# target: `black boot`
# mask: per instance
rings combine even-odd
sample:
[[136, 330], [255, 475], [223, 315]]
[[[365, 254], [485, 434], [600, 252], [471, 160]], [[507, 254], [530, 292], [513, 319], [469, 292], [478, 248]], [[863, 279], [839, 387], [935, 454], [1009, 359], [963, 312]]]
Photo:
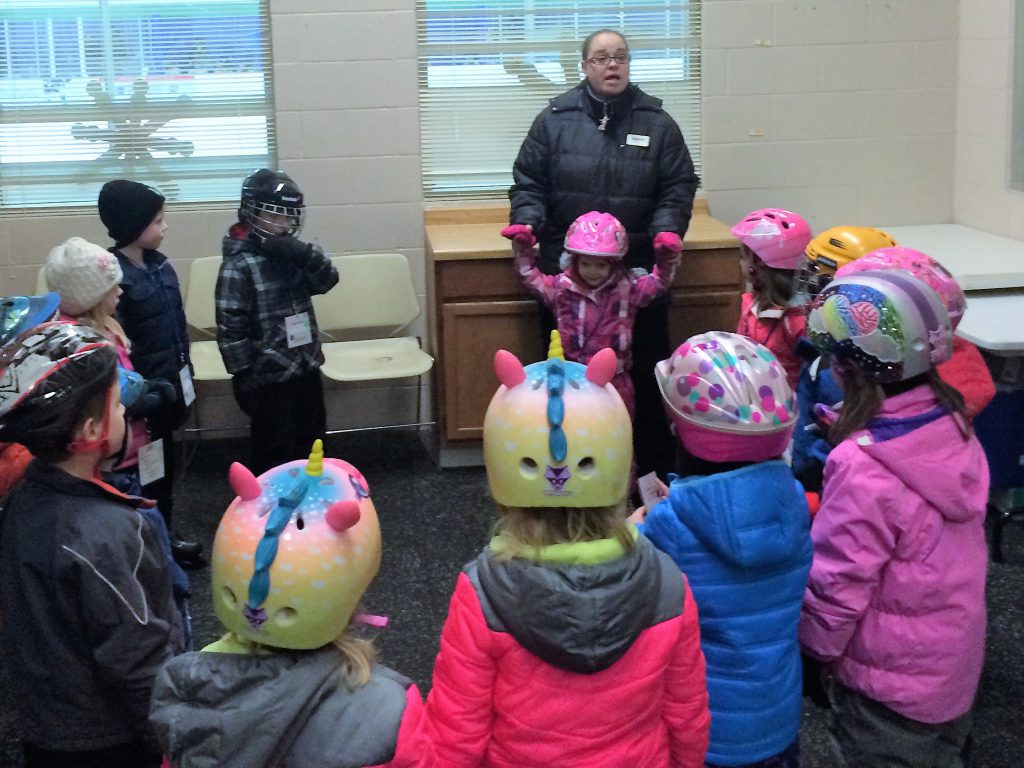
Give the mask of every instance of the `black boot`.
[[171, 547], [172, 555], [175, 561], [184, 568], [200, 568], [207, 565], [207, 561], [202, 557], [203, 548], [202, 544], [196, 541], [183, 540], [175, 531], [171, 536]]

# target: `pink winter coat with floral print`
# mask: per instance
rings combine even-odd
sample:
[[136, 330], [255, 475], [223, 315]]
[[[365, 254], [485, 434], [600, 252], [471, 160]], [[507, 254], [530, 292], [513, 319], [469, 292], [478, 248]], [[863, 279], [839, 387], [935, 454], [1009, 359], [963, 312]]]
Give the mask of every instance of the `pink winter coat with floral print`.
[[527, 250], [515, 249], [514, 265], [526, 288], [538, 297], [554, 314], [566, 359], [586, 365], [601, 348], [610, 347], [615, 351], [618, 361], [616, 375], [612, 382], [622, 397], [632, 416], [634, 403], [633, 387], [629, 373], [632, 365], [632, 333], [637, 310], [667, 291], [674, 277], [675, 269], [666, 259], [657, 260], [651, 274], [639, 269], [625, 271], [618, 265], [614, 267], [607, 281], [596, 288], [589, 288], [575, 273], [575, 263], [557, 275], [545, 275], [536, 265], [537, 251], [535, 247]]

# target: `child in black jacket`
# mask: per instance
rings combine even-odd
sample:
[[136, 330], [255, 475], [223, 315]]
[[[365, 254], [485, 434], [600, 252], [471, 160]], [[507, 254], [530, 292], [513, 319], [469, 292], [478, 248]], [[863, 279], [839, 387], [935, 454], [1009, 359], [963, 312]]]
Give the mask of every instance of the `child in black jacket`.
[[165, 197], [153, 188], [130, 180], [115, 180], [106, 183], [101, 190], [98, 202], [99, 214], [115, 244], [110, 250], [117, 256], [123, 275], [121, 285], [123, 292], [117, 307], [118, 320], [132, 343], [131, 360], [134, 367], [145, 379], [165, 379], [175, 386], [177, 396], [169, 407], [146, 417], [152, 441], [162, 440], [164, 475], [144, 487], [145, 495], [156, 500], [171, 533], [173, 555], [180, 564], [193, 567], [203, 564], [201, 543], [181, 539], [172, 524], [175, 459], [173, 432], [186, 421], [189, 407], [195, 396], [192, 382], [189, 344], [180, 286], [175, 270], [166, 256], [158, 250], [167, 232], [163, 209]]

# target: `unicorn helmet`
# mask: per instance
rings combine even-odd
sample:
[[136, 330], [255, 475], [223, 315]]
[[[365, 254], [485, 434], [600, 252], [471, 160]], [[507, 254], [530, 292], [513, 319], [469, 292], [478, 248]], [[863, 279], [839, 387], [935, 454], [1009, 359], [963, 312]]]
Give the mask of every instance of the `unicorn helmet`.
[[895, 246], [896, 242], [890, 235], [881, 230], [869, 227], [839, 226], [826, 230], [813, 239], [807, 247], [805, 260], [798, 278], [798, 291], [811, 296], [817, 295], [833, 278], [838, 269], [870, 252], [881, 248]]
[[228, 476], [236, 495], [221, 520], [215, 537], [211, 567], [214, 611], [225, 627], [236, 635], [259, 644], [286, 649], [315, 649], [330, 643], [345, 630], [357, 604], [380, 567], [381, 539], [377, 516], [364, 476], [348, 462], [323, 456], [321, 440], [316, 440], [308, 461], [292, 461], [265, 472], [258, 479], [239, 462], [232, 465]]
[[548, 360], [525, 366], [511, 353], [501, 349], [495, 354], [494, 369], [501, 384], [488, 406], [484, 422], [484, 459], [491, 492], [498, 504], [515, 507], [597, 507], [617, 505], [626, 497], [632, 455], [632, 430], [629, 415], [617, 391], [609, 384], [616, 371], [616, 358], [612, 349], [603, 349], [586, 365], [564, 361], [558, 331], [552, 331]]
[[903, 381], [925, 372], [949, 358], [952, 353], [952, 336], [949, 315], [938, 294], [922, 280], [903, 270], [861, 271], [832, 281], [819, 296], [808, 318], [808, 336], [822, 354], [830, 354], [844, 364], [858, 369], [871, 379], [883, 383]]
[[656, 364], [655, 374], [666, 409], [678, 439], [690, 454], [711, 461], [762, 461], [780, 456], [787, 447], [798, 416], [794, 395], [784, 370], [768, 348], [739, 334], [713, 331], [692, 337], [677, 348], [670, 358]]
[[900, 246], [894, 246], [875, 250], [861, 258], [844, 266], [836, 272], [836, 277], [843, 277], [867, 270], [901, 269], [909, 272], [927, 284], [938, 293], [949, 314], [951, 327], [955, 330], [961, 319], [966, 308], [966, 301], [962, 290], [956, 280], [941, 264], [931, 257], [917, 250]]
[[626, 254], [628, 247], [628, 239], [626, 230], [616, 217], [611, 214], [594, 211], [579, 216], [568, 228], [564, 241], [564, 250], [570, 254], [590, 256], [612, 260], [619, 260]]
[[735, 237], [769, 267], [779, 269], [795, 269], [803, 263], [805, 257], [804, 252], [811, 239], [811, 230], [805, 219], [790, 211], [777, 208], [767, 208], [753, 211], [734, 226], [731, 231]]

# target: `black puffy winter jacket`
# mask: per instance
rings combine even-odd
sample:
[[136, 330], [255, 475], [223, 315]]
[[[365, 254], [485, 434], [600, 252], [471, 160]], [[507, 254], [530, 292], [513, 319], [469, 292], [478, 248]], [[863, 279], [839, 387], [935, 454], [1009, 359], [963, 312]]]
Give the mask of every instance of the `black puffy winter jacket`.
[[625, 265], [649, 268], [653, 265], [653, 236], [665, 230], [684, 236], [690, 220], [694, 196], [699, 182], [680, 128], [658, 100], [631, 84], [620, 98], [607, 104], [609, 119], [603, 132], [598, 127], [605, 105], [588, 94], [586, 81], [557, 97], [538, 115], [523, 143], [513, 169], [514, 183], [509, 192], [511, 202], [510, 223], [531, 224], [541, 244], [540, 267], [549, 274], [557, 272], [565, 231], [577, 217], [592, 210], [613, 213], [628, 230], [630, 243]]
[[[166, 421], [171, 429], [181, 426], [188, 412], [184, 404], [180, 375], [181, 368], [190, 364], [189, 341], [179, 281], [175, 270], [165, 255], [158, 251], [150, 250], [145, 252], [143, 257], [144, 267], [137, 264], [113, 248], [123, 272], [121, 285], [123, 292], [117, 307], [118, 318], [131, 343], [130, 357], [134, 368], [146, 379], [161, 378], [173, 383], [178, 396], [169, 413], [160, 419], [161, 425]], [[162, 435], [166, 431], [151, 424], [152, 428]]]

